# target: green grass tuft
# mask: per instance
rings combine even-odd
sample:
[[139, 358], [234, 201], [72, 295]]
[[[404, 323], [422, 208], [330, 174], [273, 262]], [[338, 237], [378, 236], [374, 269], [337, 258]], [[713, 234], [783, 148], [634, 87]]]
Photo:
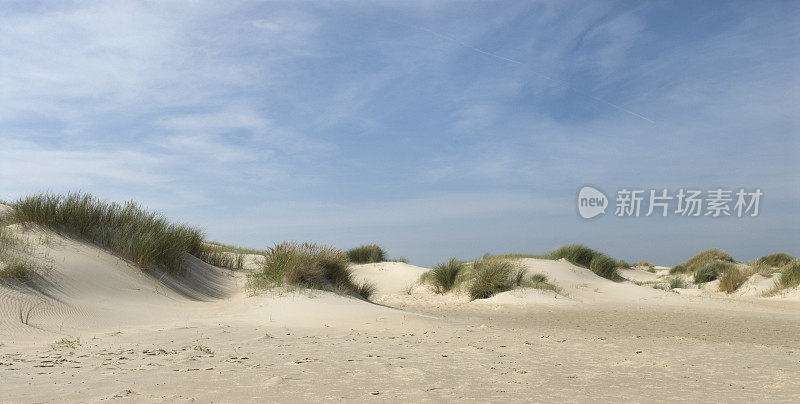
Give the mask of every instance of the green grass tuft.
[[589, 268], [592, 258], [599, 253], [598, 252], [586, 246], [578, 244], [573, 244], [560, 247], [545, 255], [550, 259], [559, 259], [564, 258], [574, 264]]
[[769, 255], [764, 256], [750, 263], [750, 265], [755, 266], [761, 264], [767, 265], [773, 267], [780, 267], [785, 265], [789, 263], [796, 258], [786, 253], [774, 253]]
[[781, 276], [779, 285], [783, 289], [792, 288], [797, 287], [800, 283], [800, 259], [795, 259], [781, 267]]
[[732, 263], [724, 261], [716, 261], [709, 265], [696, 271], [694, 275], [694, 283], [697, 284], [713, 281], [719, 278], [724, 272], [735, 269]]
[[352, 263], [374, 263], [386, 261], [386, 253], [383, 248], [377, 245], [372, 244], [370, 245], [363, 245], [347, 251], [347, 256]]
[[610, 257], [602, 253], [580, 244], [573, 244], [560, 247], [555, 250], [548, 253], [545, 256], [550, 259], [559, 259], [563, 258], [574, 264], [588, 268], [598, 275], [608, 279], [615, 279], [617, 275], [615, 269], [619, 267], [619, 263]]
[[740, 287], [747, 279], [748, 275], [744, 272], [735, 267], [732, 266], [725, 269], [721, 274], [720, 278], [719, 291], [724, 292], [728, 294], [732, 293]]
[[454, 258], [451, 258], [448, 262], [436, 265], [434, 268], [422, 275], [421, 282], [429, 284], [435, 293], [442, 294], [447, 293], [455, 287], [459, 279], [459, 275], [464, 268], [465, 263]]
[[511, 262], [506, 260], [494, 258], [489, 258], [476, 261], [472, 264], [471, 281], [468, 290], [471, 300], [488, 298], [496, 294], [513, 289], [516, 285], [516, 279], [519, 269]]
[[554, 284], [549, 282], [547, 276], [543, 274], [539, 273], [535, 273], [529, 277], [528, 282], [527, 286], [531, 287], [535, 289], [552, 291], [558, 294], [563, 294], [563, 290], [559, 287]]
[[724, 251], [717, 249], [709, 249], [694, 256], [682, 264], [688, 271], [695, 272], [718, 262], [736, 263], [736, 261], [728, 254]]
[[86, 239], [134, 261], [140, 268], [145, 269], [155, 265], [171, 270], [176, 270], [181, 267], [186, 253], [199, 256], [203, 250], [203, 231], [187, 226], [171, 224], [159, 214], [146, 211], [131, 201], [123, 204], [103, 202], [88, 194], [78, 193], [71, 193], [66, 195], [40, 194], [25, 197], [12, 204], [11, 221], [19, 223], [35, 223], [66, 234]]
[[198, 258], [209, 264], [221, 267], [238, 270], [244, 268], [245, 255], [251, 254], [254, 255], [264, 255], [263, 251], [256, 250], [237, 247], [216, 242], [204, 242], [202, 251], [199, 253]]
[[26, 282], [30, 280], [33, 274], [45, 269], [47, 266], [35, 258], [35, 254], [32, 250], [30, 245], [14, 235], [3, 223], [0, 223], [0, 280], [11, 280], [21, 282]]
[[373, 286], [365, 284], [357, 285], [353, 279], [347, 255], [340, 250], [331, 247], [308, 242], [303, 243], [291, 242], [284, 242], [266, 250], [265, 259], [261, 270], [250, 275], [252, 287], [263, 288], [284, 285], [331, 291], [344, 294], [356, 293], [362, 296], [371, 294], [375, 290]]
[[599, 276], [609, 279], [614, 279], [616, 276], [616, 272], [617, 264], [615, 260], [608, 256], [601, 253], [599, 253], [594, 256], [590, 262], [589, 269]]
[[687, 288], [687, 284], [685, 280], [681, 277], [676, 277], [669, 280], [669, 289], [683, 288]]
[[689, 271], [687, 267], [683, 265], [680, 264], [673, 267], [669, 269], [669, 274], [680, 274], [685, 273]]
[[366, 300], [370, 300], [371, 298], [377, 290], [377, 288], [374, 283], [368, 282], [362, 282], [364, 283], [358, 284], [355, 292], [361, 297]]

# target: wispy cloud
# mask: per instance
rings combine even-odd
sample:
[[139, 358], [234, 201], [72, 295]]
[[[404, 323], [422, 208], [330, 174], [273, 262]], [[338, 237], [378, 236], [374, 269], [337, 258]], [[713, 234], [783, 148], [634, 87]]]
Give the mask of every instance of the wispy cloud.
[[[797, 5], [775, 2], [722, 6], [594, 2], [466, 3], [397, 2], [363, 3], [161, 2], [116, 1], [99, 3], [3, 4], [0, 19], [0, 197], [11, 198], [31, 191], [83, 189], [114, 199], [136, 198], [181, 219], [196, 220], [240, 243], [262, 244], [276, 238], [318, 234], [329, 242], [355, 242], [356, 237], [383, 237], [429, 258], [442, 238], [459, 241], [466, 251], [484, 244], [532, 246], [589, 235], [589, 242], [622, 239], [601, 234], [623, 232], [613, 221], [596, 221], [590, 230], [570, 221], [575, 188], [588, 182], [600, 186], [763, 186], [776, 212], [794, 221], [788, 230], [800, 228], [790, 209], [800, 187], [797, 163], [800, 92]], [[705, 234], [707, 224], [666, 224], [662, 232]], [[758, 244], [778, 243], [758, 221], [747, 224]], [[528, 231], [533, 224], [545, 226], [552, 237]], [[618, 240], [606, 247], [624, 253], [630, 248]]]

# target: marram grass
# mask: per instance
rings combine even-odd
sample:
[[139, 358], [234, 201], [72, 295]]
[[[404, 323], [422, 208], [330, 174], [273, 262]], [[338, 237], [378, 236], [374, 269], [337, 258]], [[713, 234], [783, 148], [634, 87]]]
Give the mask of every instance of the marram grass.
[[385, 250], [381, 246], [373, 244], [368, 245], [364, 245], [348, 250], [346, 254], [350, 261], [354, 263], [374, 263], [386, 261], [387, 257]]
[[598, 275], [605, 278], [614, 280], [617, 276], [616, 269], [620, 266], [619, 262], [602, 253], [580, 244], [573, 244], [560, 247], [544, 255], [550, 259], [559, 259], [563, 258], [574, 264], [588, 268]]
[[308, 242], [301, 243], [295, 242], [283, 242], [266, 250], [265, 259], [261, 270], [250, 275], [251, 286], [257, 289], [285, 285], [299, 287], [332, 291], [344, 294], [357, 294], [366, 300], [375, 292], [375, 286], [367, 282], [359, 284], [354, 280], [349, 265], [349, 259], [345, 253], [335, 248]]
[[446, 293], [453, 289], [457, 284], [461, 272], [465, 265], [465, 263], [454, 258], [451, 258], [448, 262], [439, 264], [429, 271], [423, 274], [420, 279], [421, 282], [429, 284], [435, 293], [440, 294]]
[[174, 271], [180, 268], [184, 260], [184, 253], [201, 256], [203, 252], [203, 231], [184, 225], [172, 224], [159, 214], [147, 211], [131, 200], [122, 204], [103, 202], [89, 194], [75, 193], [60, 195], [46, 193], [27, 196], [13, 203], [10, 221], [18, 223], [35, 223], [65, 234], [85, 239], [133, 261], [142, 269], [158, 266]]

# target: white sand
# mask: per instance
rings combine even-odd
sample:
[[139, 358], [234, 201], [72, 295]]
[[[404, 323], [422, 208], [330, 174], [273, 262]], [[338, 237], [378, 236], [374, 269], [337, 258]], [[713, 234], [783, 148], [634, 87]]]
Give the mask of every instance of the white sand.
[[[52, 267], [31, 289], [10, 285], [0, 287], [0, 401], [94, 402], [115, 399], [142, 401], [257, 402], [378, 401], [391, 402], [668, 401], [751, 401], [794, 402], [800, 397], [800, 315], [800, 302], [791, 298], [758, 299], [749, 290], [736, 297], [685, 296], [627, 282], [612, 282], [565, 261], [521, 260], [531, 273], [541, 272], [564, 290], [564, 295], [524, 288], [471, 303], [464, 294], [434, 295], [425, 285], [409, 288], [426, 269], [398, 262], [354, 266], [355, 278], [376, 283], [375, 304], [322, 291], [274, 291], [251, 296], [244, 290], [245, 274], [212, 267], [190, 257], [191, 277], [146, 272], [98, 248], [35, 229], [25, 233], [39, 254], [46, 254]], [[19, 323], [18, 309], [36, 305], [28, 325]], [[765, 281], [751, 278], [747, 287], [757, 291]], [[81, 344], [55, 343], [64, 338]]]

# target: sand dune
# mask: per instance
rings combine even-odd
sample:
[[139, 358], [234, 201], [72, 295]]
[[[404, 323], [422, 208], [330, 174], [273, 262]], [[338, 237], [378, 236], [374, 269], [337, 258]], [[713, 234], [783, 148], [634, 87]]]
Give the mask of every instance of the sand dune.
[[[755, 298], [770, 280], [755, 274], [735, 297], [686, 296], [628, 282], [613, 282], [563, 260], [520, 259], [529, 273], [544, 273], [563, 293], [522, 288], [472, 302], [463, 292], [438, 295], [417, 281], [427, 268], [392, 262], [352, 266], [355, 278], [376, 284], [374, 303], [321, 291], [278, 289], [252, 295], [246, 287], [247, 272], [215, 268], [188, 255], [185, 274], [146, 271], [95, 246], [35, 228], [14, 228], [51, 267], [27, 286], [8, 284], [0, 287], [0, 385], [6, 402], [107, 400], [232, 402], [359, 401], [607, 401], [700, 400], [712, 392], [719, 401], [794, 401], [800, 393], [800, 346], [791, 345], [800, 329], [800, 301]], [[657, 280], [658, 275], [637, 269], [623, 271], [623, 276], [640, 282]], [[19, 311], [32, 307], [29, 324], [20, 323]], [[253, 256], [249, 267], [254, 268], [259, 257]]]

